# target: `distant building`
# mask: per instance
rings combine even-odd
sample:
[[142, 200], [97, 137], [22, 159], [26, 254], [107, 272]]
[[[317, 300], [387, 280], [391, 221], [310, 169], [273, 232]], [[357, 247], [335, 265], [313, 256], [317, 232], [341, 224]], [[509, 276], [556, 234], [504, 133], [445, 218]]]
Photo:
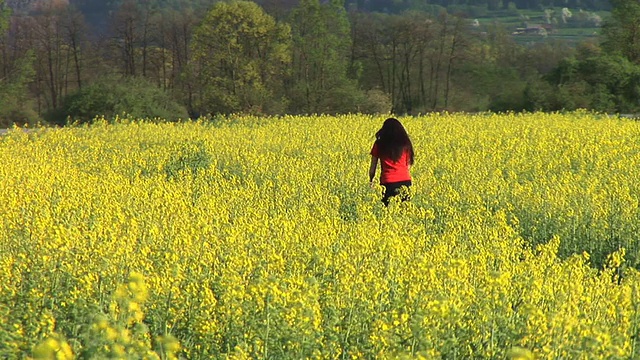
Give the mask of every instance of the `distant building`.
[[518, 28], [511, 34], [513, 35], [533, 35], [546, 36], [553, 31], [553, 26], [550, 24], [542, 24], [540, 25], [531, 25], [526, 27]]

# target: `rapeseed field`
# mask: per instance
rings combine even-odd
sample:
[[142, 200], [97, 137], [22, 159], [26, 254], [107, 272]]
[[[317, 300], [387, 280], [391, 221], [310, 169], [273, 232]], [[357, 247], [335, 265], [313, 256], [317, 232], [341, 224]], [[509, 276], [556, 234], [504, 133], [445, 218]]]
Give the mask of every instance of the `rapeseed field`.
[[584, 112], [560, 114], [436, 114], [400, 118], [411, 136], [416, 152], [411, 201], [383, 206], [380, 185], [372, 189], [368, 183], [369, 152], [384, 118], [361, 115], [260, 118], [244, 116], [184, 123], [154, 123], [127, 119], [59, 129], [12, 130], [0, 137], [0, 357], [4, 359], [222, 359], [387, 359], [639, 359], [640, 250], [640, 123]]

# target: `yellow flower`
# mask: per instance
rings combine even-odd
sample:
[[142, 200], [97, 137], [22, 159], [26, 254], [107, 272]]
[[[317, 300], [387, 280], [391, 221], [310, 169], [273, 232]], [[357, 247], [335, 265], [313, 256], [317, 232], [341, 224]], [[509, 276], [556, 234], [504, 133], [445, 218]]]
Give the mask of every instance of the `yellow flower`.
[[[569, 358], [580, 351], [596, 358], [633, 358], [640, 278], [633, 265], [640, 261], [637, 249], [638, 183], [640, 122], [623, 121], [579, 110], [573, 113], [489, 114], [458, 114], [438, 113], [402, 118], [417, 151], [411, 203], [387, 208], [380, 203], [382, 185], [372, 189], [360, 183], [374, 134], [385, 117], [360, 115], [256, 117], [235, 115], [211, 122], [153, 123], [120, 117], [114, 125], [104, 118], [89, 126], [8, 133], [0, 138], [0, 157], [7, 160], [0, 169], [0, 324], [5, 324], [7, 354], [17, 356], [28, 347], [40, 358], [65, 357], [74, 353], [55, 329], [81, 329], [70, 343], [106, 356], [155, 359], [160, 357], [299, 358], [453, 358]], [[518, 343], [518, 348], [500, 349], [507, 343]]]
[[34, 348], [33, 353], [34, 359], [51, 360], [70, 360], [75, 358], [72, 349], [64, 339], [63, 337], [58, 334], [54, 333]]
[[164, 351], [165, 351], [170, 354], [174, 354], [181, 350], [180, 342], [173, 336], [171, 335], [164, 335], [166, 336], [162, 336], [158, 337], [158, 341], [161, 345]]
[[535, 358], [534, 354], [530, 350], [520, 347], [515, 346], [517, 347], [513, 347], [508, 351], [507, 352], [507, 358], [511, 360], [534, 360]]

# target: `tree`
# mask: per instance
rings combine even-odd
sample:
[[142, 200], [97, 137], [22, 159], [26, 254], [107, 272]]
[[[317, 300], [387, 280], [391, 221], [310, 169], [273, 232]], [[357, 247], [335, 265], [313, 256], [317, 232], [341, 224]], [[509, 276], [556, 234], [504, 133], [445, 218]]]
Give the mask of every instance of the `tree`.
[[443, 109], [448, 109], [451, 101], [452, 75], [457, 64], [464, 57], [464, 53], [467, 49], [469, 41], [463, 28], [465, 23], [464, 18], [457, 16], [451, 16], [445, 12], [438, 17], [438, 24], [440, 28], [437, 41], [437, 55], [435, 58], [434, 78], [435, 82], [433, 93], [433, 103], [432, 110]]
[[162, 86], [167, 89], [171, 90], [187, 107], [190, 113], [195, 115], [196, 113], [194, 102], [195, 82], [190, 76], [189, 68], [192, 59], [190, 44], [193, 34], [197, 25], [200, 20], [195, 9], [186, 6], [179, 11], [174, 9], [165, 9], [161, 14], [159, 25], [160, 37], [159, 44], [162, 50]]
[[68, 4], [63, 1], [35, 2], [32, 14], [23, 18], [22, 23], [29, 47], [35, 51], [36, 88], [38, 95], [44, 99], [44, 107], [48, 109], [56, 109], [59, 105], [60, 98], [68, 92], [68, 76], [70, 72], [70, 48], [66, 42], [63, 26], [63, 20]]
[[314, 113], [355, 111], [359, 102], [361, 93], [357, 88], [357, 82], [348, 77], [351, 48], [350, 25], [342, 2], [338, 0], [331, 0], [323, 4], [318, 0], [302, 0], [296, 8], [291, 12], [290, 22], [292, 26], [293, 40], [293, 76], [292, 83], [289, 89], [289, 96], [292, 100], [292, 108], [293, 112]]
[[390, 92], [393, 102], [393, 111], [411, 113], [417, 110], [431, 109], [437, 95], [438, 74], [439, 69], [433, 67], [437, 61], [433, 58], [438, 55], [437, 38], [437, 24], [425, 12], [411, 12], [401, 15], [392, 15], [385, 22], [384, 32], [389, 34], [386, 46], [389, 59], [389, 71]]
[[7, 32], [9, 25], [9, 20], [11, 15], [11, 11], [6, 5], [4, 0], [0, 0], [0, 49], [2, 50], [0, 53], [1, 56], [0, 61], [0, 85], [1, 87], [6, 80], [8, 75], [9, 67], [8, 51], [9, 43], [8, 39]]
[[141, 25], [140, 19], [142, 18], [141, 11], [134, 0], [127, 0], [119, 7], [113, 19], [113, 29], [116, 42], [116, 46], [120, 51], [120, 64], [122, 74], [126, 76], [136, 76], [137, 70], [137, 64], [136, 47], [140, 41]]
[[390, 34], [386, 26], [388, 22], [389, 15], [383, 14], [375, 14], [351, 13], [352, 35], [352, 53], [351, 57], [352, 67], [360, 67], [360, 75], [359, 80], [363, 87], [367, 89], [379, 89], [388, 94], [392, 94], [391, 82], [387, 75], [389, 65], [391, 58], [387, 50]]
[[[354, 22], [356, 29], [354, 33], [354, 51], [363, 67], [363, 78], [368, 79], [366, 84], [368, 88], [379, 88], [388, 93], [392, 100], [392, 111], [398, 113], [413, 113], [451, 108], [458, 94], [454, 76], [462, 67], [472, 43], [469, 31], [465, 29], [465, 19], [443, 13], [436, 19], [424, 12], [407, 12], [400, 15], [391, 15], [381, 14], [356, 16]], [[467, 79], [460, 77], [463, 85]]]
[[524, 58], [525, 48], [517, 44], [507, 30], [497, 24], [488, 28], [483, 41], [472, 43], [464, 60], [459, 66], [455, 73], [453, 82], [462, 96], [454, 108], [470, 111], [519, 111], [525, 109], [524, 94], [527, 83], [520, 70], [521, 68], [520, 61]]
[[63, 35], [68, 46], [68, 50], [71, 54], [78, 89], [82, 89], [82, 83], [84, 67], [84, 53], [86, 48], [87, 38], [86, 36], [88, 28], [83, 15], [73, 6], [68, 6], [62, 13], [61, 25], [62, 27]]
[[9, 25], [11, 13], [7, 7], [4, 0], [0, 0], [0, 47], [2, 55], [0, 59], [1, 66], [0, 79], [0, 127], [8, 127], [15, 123], [19, 124], [34, 123], [38, 121], [39, 117], [31, 107], [28, 89], [28, 84], [32, 79], [34, 74], [33, 65], [33, 51], [27, 51], [23, 54], [10, 56], [8, 49], [9, 45], [6, 34]]
[[6, 0], [0, 0], [0, 35], [4, 35], [8, 27], [9, 18], [11, 13], [10, 14], [10, 9], [6, 6], [5, 1]]
[[579, 51], [576, 56], [565, 59], [559, 63], [558, 67], [544, 78], [553, 86], [553, 91], [549, 95], [558, 106], [547, 110], [586, 108], [604, 112], [621, 113], [634, 113], [640, 111], [640, 67], [619, 54], [615, 54]]
[[640, 3], [636, 0], [611, 0], [613, 8], [611, 13], [611, 17], [603, 26], [602, 32], [603, 40], [602, 46], [604, 50], [613, 53], [618, 53], [625, 57], [630, 61], [636, 64], [640, 64]]
[[192, 46], [196, 70], [199, 74], [200, 86], [202, 90], [201, 112], [218, 113], [242, 112], [261, 113], [280, 112], [282, 108], [281, 99], [282, 80], [286, 74], [290, 60], [290, 44], [291, 40], [290, 29], [287, 25], [279, 24], [256, 4], [248, 1], [235, 1], [228, 3], [217, 3], [196, 30]]

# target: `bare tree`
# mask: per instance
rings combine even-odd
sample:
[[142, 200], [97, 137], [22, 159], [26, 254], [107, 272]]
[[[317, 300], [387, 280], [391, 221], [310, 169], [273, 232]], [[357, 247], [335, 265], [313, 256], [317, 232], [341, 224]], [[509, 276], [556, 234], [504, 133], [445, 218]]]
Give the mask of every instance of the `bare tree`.
[[433, 20], [425, 13], [408, 13], [400, 15], [388, 15], [380, 14], [355, 16], [354, 27], [354, 58], [362, 64], [363, 70], [363, 85], [369, 88], [380, 88], [390, 96], [394, 112], [414, 112], [425, 108], [427, 103], [431, 104], [433, 93], [433, 67], [428, 66], [434, 58], [433, 53], [436, 46], [434, 42], [437, 30]]
[[134, 76], [137, 74], [136, 67], [136, 47], [139, 40], [140, 26], [139, 20], [141, 17], [140, 10], [134, 0], [126, 0], [116, 12], [112, 20], [112, 24], [113, 28], [115, 45], [119, 49], [121, 57], [119, 63], [123, 75], [128, 76]]
[[63, 32], [61, 24], [61, 14], [66, 5], [64, 2], [54, 2], [46, 3], [42, 2], [37, 4], [33, 15], [25, 18], [25, 24], [31, 28], [32, 46], [36, 54], [36, 72], [39, 80], [43, 82], [46, 89], [45, 96], [46, 105], [48, 109], [56, 109], [59, 105], [60, 99], [63, 95], [68, 71]]
[[445, 13], [440, 14], [437, 20], [437, 25], [439, 28], [436, 39], [434, 39], [436, 51], [431, 55], [433, 94], [431, 100], [431, 110], [447, 109], [450, 103], [452, 87], [452, 75], [457, 64], [464, 60], [465, 54], [469, 47], [469, 35], [464, 26], [466, 23], [464, 18]]
[[84, 49], [87, 45], [87, 40], [86, 36], [88, 29], [83, 15], [74, 6], [68, 6], [62, 14], [61, 23], [63, 34], [73, 61], [74, 71], [76, 79], [77, 88], [82, 90], [82, 80]]
[[162, 50], [161, 57], [162, 57], [161, 70], [163, 77], [162, 83], [164, 87], [182, 96], [190, 112], [194, 114], [194, 100], [195, 86], [189, 70], [191, 58], [190, 48], [190, 44], [194, 31], [200, 20], [198, 15], [191, 7], [185, 7], [180, 11], [169, 9], [163, 12], [158, 24], [160, 33], [159, 45]]

